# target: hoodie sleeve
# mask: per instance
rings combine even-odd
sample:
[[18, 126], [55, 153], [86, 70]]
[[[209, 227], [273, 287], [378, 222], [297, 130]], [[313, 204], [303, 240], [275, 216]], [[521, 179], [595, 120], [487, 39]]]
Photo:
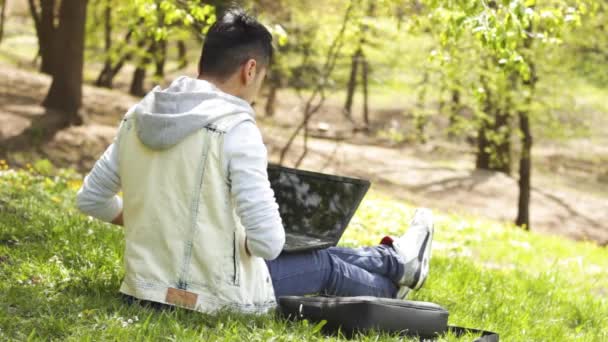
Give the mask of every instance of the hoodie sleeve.
[[231, 187], [231, 193], [232, 199], [235, 204], [236, 212], [246, 230], [248, 248], [251, 254], [269, 260], [275, 259], [281, 253], [285, 239], [285, 235], [277, 204], [267, 174], [267, 151], [264, 145], [261, 134], [255, 123], [247, 121], [238, 125], [227, 133], [224, 140], [225, 166]]
[[106, 222], [110, 222], [118, 216], [123, 208], [122, 200], [117, 194], [120, 189], [120, 179], [118, 171], [118, 138], [115, 138], [113, 142], [98, 160], [91, 171], [85, 178], [82, 186], [78, 192], [76, 198], [76, 205], [80, 211], [90, 216], [92, 216]]

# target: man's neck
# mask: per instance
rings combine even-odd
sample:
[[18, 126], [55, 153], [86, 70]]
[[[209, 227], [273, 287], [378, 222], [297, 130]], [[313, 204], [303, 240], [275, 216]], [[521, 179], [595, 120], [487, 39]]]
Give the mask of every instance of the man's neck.
[[225, 93], [241, 98], [239, 95], [238, 87], [235, 86], [233, 81], [230, 79], [223, 81], [219, 80], [216, 78], [206, 76], [201, 74], [197, 78], [211, 83], [215, 86], [220, 90]]

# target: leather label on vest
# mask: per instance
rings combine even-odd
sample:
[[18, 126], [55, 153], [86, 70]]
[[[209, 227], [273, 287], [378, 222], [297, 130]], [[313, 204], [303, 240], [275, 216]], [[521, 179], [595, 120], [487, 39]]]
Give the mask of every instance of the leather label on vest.
[[179, 289], [172, 288], [168, 288], [165, 301], [168, 303], [187, 308], [194, 309], [196, 305], [198, 297], [198, 294], [183, 290]]

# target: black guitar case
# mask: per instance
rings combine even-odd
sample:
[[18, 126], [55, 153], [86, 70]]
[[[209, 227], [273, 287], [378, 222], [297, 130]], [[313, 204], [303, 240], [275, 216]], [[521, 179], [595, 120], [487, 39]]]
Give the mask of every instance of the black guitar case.
[[434, 303], [383, 298], [362, 296], [363, 297], [286, 296], [279, 298], [279, 310], [282, 315], [290, 319], [306, 319], [313, 322], [326, 321], [323, 331], [331, 333], [339, 330], [348, 336], [352, 336], [355, 332], [362, 332], [373, 330], [404, 335], [417, 336], [423, 339], [432, 339], [444, 334], [449, 331], [458, 336], [470, 333], [482, 335], [475, 342], [499, 342], [498, 334], [480, 330], [449, 326], [448, 321], [449, 314], [447, 310]]

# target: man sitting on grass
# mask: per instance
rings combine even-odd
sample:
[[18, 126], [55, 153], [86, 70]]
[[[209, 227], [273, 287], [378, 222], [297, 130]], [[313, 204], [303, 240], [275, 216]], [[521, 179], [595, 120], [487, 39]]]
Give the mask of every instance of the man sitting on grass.
[[[203, 312], [214, 312], [225, 307], [243, 312], [263, 313], [276, 306], [276, 297], [320, 293], [343, 296], [405, 297], [409, 290], [421, 288], [428, 274], [433, 228], [431, 212], [427, 209], [417, 209], [407, 234], [395, 239], [386, 236], [378, 246], [352, 249], [338, 247], [287, 255], [281, 254], [285, 236], [276, 201], [267, 176], [267, 153], [250, 104], [256, 96], [266, 75], [273, 52], [271, 33], [254, 18], [237, 9], [227, 11], [208, 31], [200, 58], [198, 78], [179, 77], [165, 89], [156, 87], [126, 113], [115, 139], [88, 174], [77, 196], [77, 206], [86, 214], [125, 227], [126, 244], [124, 254], [125, 276], [119, 291], [138, 300], [179, 306]], [[123, 193], [122, 200], [117, 194], [121, 188]]]

